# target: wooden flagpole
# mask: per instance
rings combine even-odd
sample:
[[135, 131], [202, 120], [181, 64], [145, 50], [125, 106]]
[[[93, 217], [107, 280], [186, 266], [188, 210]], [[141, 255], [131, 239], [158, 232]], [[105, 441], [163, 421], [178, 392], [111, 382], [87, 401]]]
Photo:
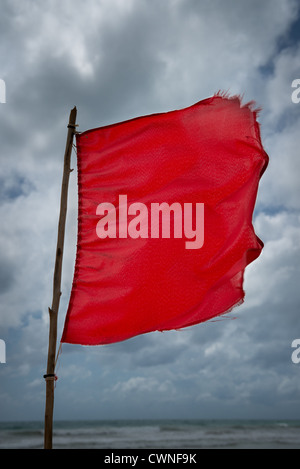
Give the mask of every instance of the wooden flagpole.
[[69, 180], [69, 176], [71, 171], [70, 164], [73, 140], [75, 134], [77, 111], [75, 106], [70, 113], [66, 145], [64, 157], [64, 165], [61, 192], [60, 211], [58, 227], [58, 231], [56, 255], [53, 282], [53, 294], [52, 305], [49, 309], [49, 316], [50, 320], [49, 331], [48, 357], [47, 364], [47, 372], [44, 376], [46, 383], [45, 423], [44, 430], [44, 449], [52, 449], [53, 418], [54, 400], [55, 370], [56, 347], [57, 339], [57, 319], [61, 293], [61, 280], [63, 253], [67, 207]]

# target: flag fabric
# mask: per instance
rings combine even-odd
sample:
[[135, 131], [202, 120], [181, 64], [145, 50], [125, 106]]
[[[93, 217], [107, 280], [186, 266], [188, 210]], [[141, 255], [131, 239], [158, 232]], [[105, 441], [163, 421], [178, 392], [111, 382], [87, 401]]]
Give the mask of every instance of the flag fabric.
[[264, 243], [255, 235], [252, 220], [260, 178], [268, 165], [268, 157], [262, 146], [257, 113], [252, 102], [242, 106], [240, 97], [229, 97], [219, 93], [185, 109], [145, 116], [76, 134], [78, 165], [78, 233], [74, 278], [61, 342], [86, 345], [106, 344], [122, 341], [143, 333], [183, 328], [205, 321], [229, 311], [244, 300], [243, 278], [246, 266], [260, 255]]

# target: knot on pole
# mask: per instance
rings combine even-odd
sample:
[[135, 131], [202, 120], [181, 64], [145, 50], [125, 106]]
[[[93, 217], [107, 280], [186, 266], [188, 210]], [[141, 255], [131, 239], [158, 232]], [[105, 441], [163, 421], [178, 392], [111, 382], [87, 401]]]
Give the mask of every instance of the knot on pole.
[[45, 380], [46, 381], [57, 381], [58, 378], [56, 374], [44, 374], [43, 377]]

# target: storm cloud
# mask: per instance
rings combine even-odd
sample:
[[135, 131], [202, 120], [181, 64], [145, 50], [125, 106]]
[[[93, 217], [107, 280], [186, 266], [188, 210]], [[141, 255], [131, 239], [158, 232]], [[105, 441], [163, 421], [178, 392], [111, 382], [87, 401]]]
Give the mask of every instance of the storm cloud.
[[[191, 0], [111, 0], [63, 1], [3, 0], [1, 4], [0, 31], [1, 78], [6, 82], [6, 104], [0, 103], [0, 299], [0, 338], [6, 341], [6, 364], [0, 364], [0, 420], [43, 419], [45, 390], [42, 377], [46, 366], [48, 331], [48, 308], [51, 302], [53, 274], [63, 157], [69, 111], [76, 104], [80, 131], [147, 114], [182, 108], [214, 94], [218, 89], [242, 95], [244, 103], [254, 99], [262, 109], [259, 115], [263, 144], [270, 158], [270, 164], [261, 181], [254, 218], [254, 228], [265, 245], [262, 256], [247, 269], [245, 277], [246, 302], [224, 317], [180, 331], [146, 334], [116, 345], [89, 348], [64, 344], [58, 363], [55, 410], [57, 419], [80, 418], [149, 418], [153, 417], [186, 418], [300, 418], [300, 393], [299, 366], [291, 361], [291, 342], [300, 336], [299, 248], [300, 244], [299, 203], [299, 142], [300, 105], [291, 102], [292, 81], [300, 76], [299, 62], [300, 36], [299, 2], [292, 0], [226, 0], [201, 1]], [[76, 155], [73, 152], [69, 199], [59, 329], [61, 334], [72, 282], [76, 247], [77, 211]]]

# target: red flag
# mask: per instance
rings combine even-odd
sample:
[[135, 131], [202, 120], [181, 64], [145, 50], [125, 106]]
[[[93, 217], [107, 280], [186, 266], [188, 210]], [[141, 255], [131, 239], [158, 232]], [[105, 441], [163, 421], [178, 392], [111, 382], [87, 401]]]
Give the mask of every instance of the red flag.
[[244, 300], [243, 277], [245, 267], [260, 255], [264, 243], [254, 234], [252, 219], [260, 177], [268, 165], [268, 157], [262, 147], [257, 114], [250, 104], [242, 106], [239, 97], [230, 98], [218, 94], [185, 109], [142, 117], [77, 134], [79, 207], [77, 252], [73, 284], [62, 338], [62, 342], [92, 345], [118, 342], [143, 333], [181, 328], [202, 322], [228, 311]]

